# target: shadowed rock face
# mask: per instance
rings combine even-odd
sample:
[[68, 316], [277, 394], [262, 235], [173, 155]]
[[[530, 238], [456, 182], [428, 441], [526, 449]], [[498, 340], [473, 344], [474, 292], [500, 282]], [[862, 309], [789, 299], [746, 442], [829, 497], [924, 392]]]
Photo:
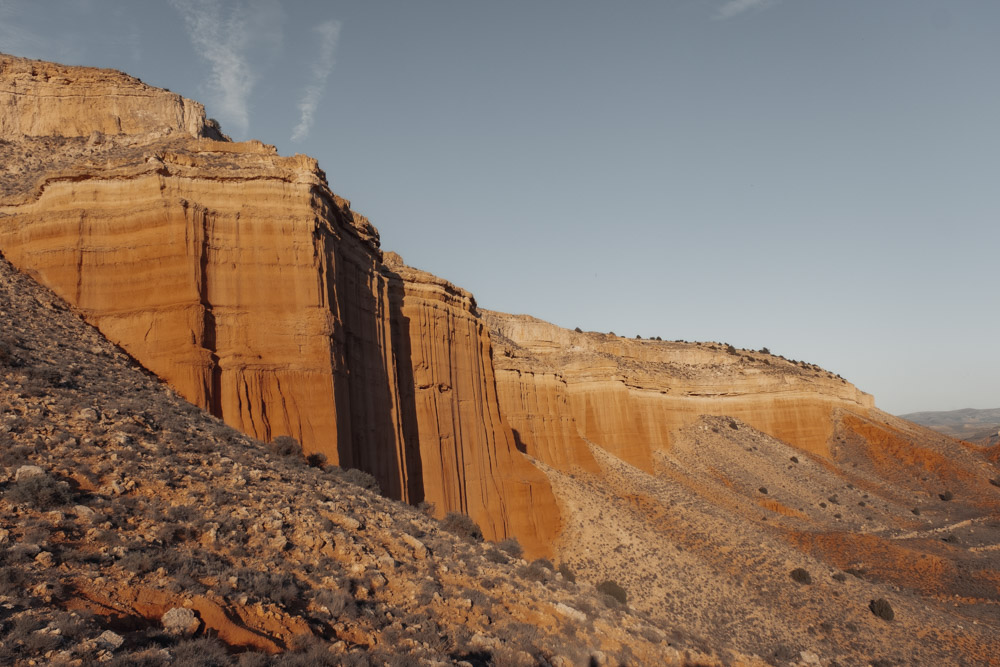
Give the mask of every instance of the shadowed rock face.
[[[307, 453], [324, 453], [330, 462], [373, 472], [388, 495], [413, 502], [432, 500], [440, 514], [454, 509], [471, 515], [492, 539], [517, 533], [530, 553], [549, 553], [537, 531], [558, 529], [558, 517], [546, 479], [514, 449], [512, 433], [499, 416], [490, 361], [490, 344], [470, 295], [442, 288], [440, 280], [397, 264], [394, 272], [383, 266], [377, 230], [330, 190], [315, 160], [299, 155], [285, 159], [261, 142], [235, 143], [206, 139], [203, 107], [113, 71], [65, 67], [3, 56], [0, 60], [0, 107], [6, 109], [2, 163], [6, 166], [0, 209], [0, 246], [7, 258], [83, 311], [89, 321], [192, 402], [262, 441], [288, 434], [300, 440]], [[64, 99], [95, 99], [89, 107], [75, 107]]]

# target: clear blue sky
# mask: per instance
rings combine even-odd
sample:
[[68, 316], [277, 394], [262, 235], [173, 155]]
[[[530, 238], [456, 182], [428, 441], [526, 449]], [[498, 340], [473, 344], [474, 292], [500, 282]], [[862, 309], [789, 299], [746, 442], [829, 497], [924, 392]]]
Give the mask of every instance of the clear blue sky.
[[259, 138], [287, 154], [303, 152], [318, 158], [333, 187], [380, 228], [384, 248], [399, 251], [407, 262], [469, 288], [484, 308], [529, 313], [564, 326], [668, 339], [717, 340], [815, 362], [855, 382], [889, 412], [1000, 406], [1000, 36], [1000, 3], [995, 0], [705, 0], [587, 2], [565, 0], [300, 2], [179, 0], [167, 2], [0, 0], [0, 51], [68, 63], [113, 67], [203, 102], [234, 139]]

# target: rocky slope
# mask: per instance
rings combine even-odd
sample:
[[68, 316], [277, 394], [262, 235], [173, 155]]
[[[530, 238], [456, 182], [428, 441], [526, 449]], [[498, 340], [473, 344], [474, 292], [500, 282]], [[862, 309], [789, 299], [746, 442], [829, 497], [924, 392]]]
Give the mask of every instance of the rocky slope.
[[[682, 632], [666, 633], [583, 582], [573, 585], [546, 563], [521, 561], [515, 545], [484, 543], [448, 532], [417, 509], [381, 497], [348, 481], [364, 479], [332, 467], [310, 467], [298, 456], [284, 456], [188, 404], [89, 326], [69, 306], [0, 260], [0, 422], [0, 663], [7, 665], [435, 665], [720, 664], [720, 658], [693, 648]], [[742, 664], [761, 664], [752, 657], [737, 656]]]
[[[547, 481], [514, 449], [511, 431], [499, 416], [493, 392], [489, 345], [470, 297], [455, 298], [425, 273], [405, 273], [413, 284], [383, 265], [377, 230], [330, 190], [315, 160], [302, 156], [285, 158], [259, 142], [234, 143], [205, 137], [212, 131], [201, 106], [114, 71], [74, 68], [1, 56], [0, 61], [0, 106], [10, 113], [1, 137], [0, 247], [7, 257], [80, 310], [92, 324], [191, 401], [243, 432], [264, 440], [288, 434], [333, 463], [372, 472], [388, 495], [414, 503], [431, 499], [440, 515], [454, 509], [471, 515], [493, 539], [517, 534], [532, 555], [549, 553], [545, 532], [558, 528], [558, 515]], [[419, 338], [432, 329], [434, 341]]]

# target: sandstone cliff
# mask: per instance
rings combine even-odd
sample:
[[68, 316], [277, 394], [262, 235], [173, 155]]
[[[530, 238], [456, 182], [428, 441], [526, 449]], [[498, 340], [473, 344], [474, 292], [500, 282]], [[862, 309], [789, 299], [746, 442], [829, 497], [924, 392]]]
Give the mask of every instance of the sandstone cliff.
[[484, 312], [497, 348], [495, 359], [498, 390], [502, 410], [527, 453], [557, 467], [579, 466], [592, 471], [596, 465], [585, 444], [585, 440], [644, 470], [653, 471], [653, 452], [670, 449], [672, 434], [697, 420], [700, 415], [726, 415], [738, 418], [760, 430], [807, 451], [829, 457], [835, 409], [842, 408], [865, 416], [873, 406], [872, 397], [824, 370], [759, 352], [742, 351], [728, 352], [725, 345], [623, 339], [609, 334], [573, 332], [528, 316]]
[[[0, 198], [0, 248], [8, 259], [80, 309], [91, 323], [191, 401], [263, 441], [285, 433], [300, 439], [307, 453], [324, 453], [330, 462], [373, 472], [388, 495], [412, 502], [431, 499], [439, 512], [462, 510], [478, 521], [491, 539], [517, 534], [531, 553], [549, 553], [540, 530], [559, 526], [547, 481], [514, 448], [510, 431], [498, 414], [488, 339], [470, 298], [425, 274], [383, 267], [377, 230], [330, 190], [315, 160], [299, 155], [287, 159], [260, 142], [233, 143], [205, 138], [207, 123], [201, 106], [113, 71], [67, 67], [1, 56], [0, 105], [5, 111], [0, 163], [6, 166]], [[91, 100], [93, 104], [80, 106], [65, 100]]]

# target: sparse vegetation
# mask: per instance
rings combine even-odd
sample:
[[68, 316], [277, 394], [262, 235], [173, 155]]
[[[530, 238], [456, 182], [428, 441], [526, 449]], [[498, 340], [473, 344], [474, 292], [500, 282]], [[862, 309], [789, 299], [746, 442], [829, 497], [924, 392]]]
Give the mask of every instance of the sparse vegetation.
[[523, 548], [516, 537], [510, 537], [501, 541], [497, 544], [497, 548], [514, 558], [521, 558], [523, 555]]
[[627, 593], [620, 585], [613, 581], [605, 580], [598, 584], [596, 588], [598, 591], [608, 596], [623, 605], [627, 604]]
[[808, 585], [812, 583], [812, 578], [808, 571], [803, 568], [795, 568], [790, 573], [791, 580], [801, 584]]
[[575, 583], [577, 579], [575, 574], [569, 566], [565, 563], [561, 563], [558, 568], [558, 571], [562, 576], [565, 580], [571, 583]]
[[447, 513], [441, 520], [440, 524], [443, 529], [462, 538], [477, 542], [481, 542], [483, 538], [482, 532], [478, 525], [471, 518], [464, 514], [452, 511]]
[[268, 449], [277, 456], [292, 458], [301, 458], [303, 454], [300, 443], [294, 438], [290, 436], [278, 436], [271, 441], [268, 445]]
[[874, 615], [886, 621], [892, 621], [895, 617], [894, 611], [890, 603], [884, 599], [880, 598], [869, 601], [869, 608]]
[[947, 490], [943, 493], [939, 494], [940, 500], [946, 502], [951, 501], [954, 497], [953, 493], [949, 490]]
[[72, 499], [68, 484], [43, 473], [24, 477], [12, 483], [5, 493], [6, 498], [15, 503], [26, 503], [37, 509], [46, 510], [67, 504]]

